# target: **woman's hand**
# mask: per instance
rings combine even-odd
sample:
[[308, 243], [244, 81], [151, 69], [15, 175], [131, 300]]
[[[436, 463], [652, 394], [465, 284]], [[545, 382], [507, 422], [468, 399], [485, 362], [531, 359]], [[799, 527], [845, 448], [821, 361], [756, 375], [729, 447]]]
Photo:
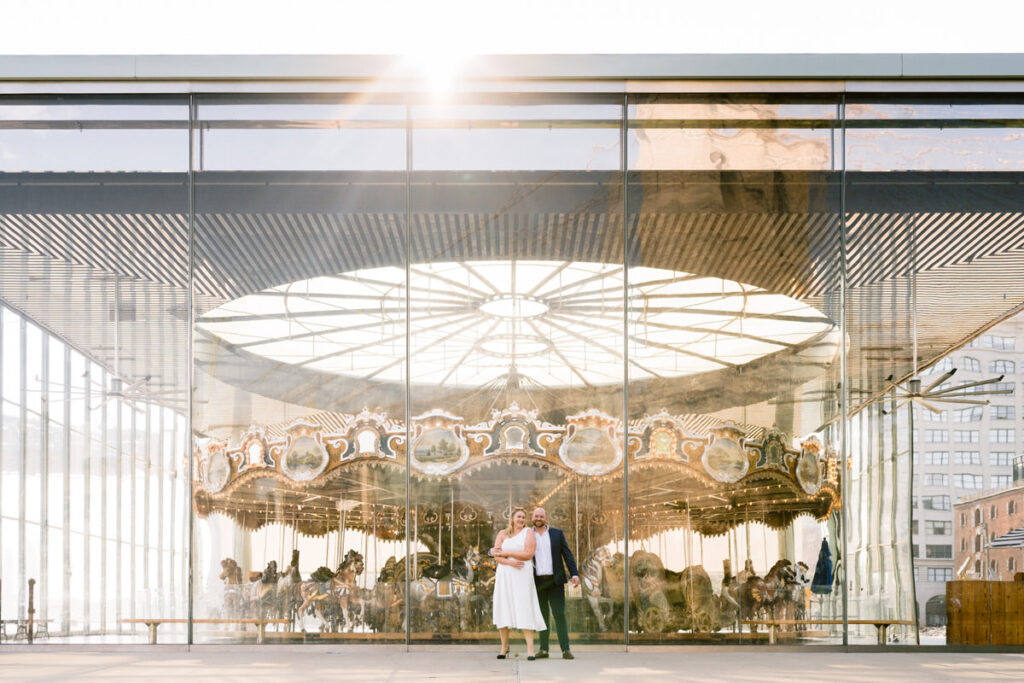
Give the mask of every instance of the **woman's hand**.
[[523, 568], [525, 565], [524, 561], [509, 557], [503, 557], [497, 560], [503, 564], [511, 566], [514, 568], [519, 569]]

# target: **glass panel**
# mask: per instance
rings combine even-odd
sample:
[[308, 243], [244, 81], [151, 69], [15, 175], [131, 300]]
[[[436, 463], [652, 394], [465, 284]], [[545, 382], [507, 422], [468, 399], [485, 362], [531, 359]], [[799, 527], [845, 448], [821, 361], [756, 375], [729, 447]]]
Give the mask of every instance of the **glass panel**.
[[[629, 107], [627, 324], [629, 413], [629, 569], [630, 642], [767, 643], [767, 619], [842, 619], [842, 589], [827, 570], [812, 584], [818, 562], [836, 561], [839, 552], [841, 487], [838, 471], [841, 328], [839, 174], [836, 169], [838, 102], [827, 99], [790, 99], [755, 96], [654, 96], [633, 98]], [[800, 643], [841, 642], [842, 632], [834, 623], [783, 625], [777, 637]]]
[[[532, 562], [551, 576], [537, 579], [550, 626], [533, 645], [553, 652], [583, 642], [623, 642], [622, 574], [594, 575], [600, 596], [589, 596], [571, 579], [572, 566], [620, 552], [623, 535], [622, 291], [623, 286], [620, 153], [621, 104], [601, 99], [520, 99], [513, 103], [483, 99], [414, 105], [410, 242], [411, 506], [416, 574], [410, 622], [414, 642], [442, 637], [467, 642], [497, 642], [496, 624], [521, 628], [538, 626], [530, 595], [536, 590]], [[519, 556], [487, 557], [517, 506], [525, 508], [528, 526], [542, 507], [550, 529], [542, 534], [514, 529], [504, 549]], [[528, 542], [543, 549], [525, 568], [517, 566], [530, 552], [510, 547]], [[557, 624], [564, 614], [567, 641], [560, 642]], [[523, 609], [513, 620], [509, 610]]]
[[[1011, 474], [1008, 460], [989, 457], [1016, 440], [983, 405], [1014, 407], [1013, 389], [999, 383], [1015, 341], [1021, 330], [1019, 319], [989, 327], [1015, 310], [1024, 296], [1024, 261], [1010, 247], [1019, 231], [1019, 185], [1024, 156], [1020, 140], [1024, 105], [1017, 99], [951, 95], [940, 97], [898, 96], [851, 97], [847, 106], [847, 222], [851, 389], [864, 391], [853, 399], [865, 438], [852, 444], [851, 508], [862, 510], [851, 536], [851, 617], [913, 620], [930, 629], [921, 633], [921, 643], [944, 643], [946, 580], [985, 577], [989, 557], [973, 542], [993, 524], [987, 514], [972, 516], [989, 476]], [[873, 627], [851, 629], [851, 639], [874, 640]], [[902, 642], [916, 638], [912, 627], [889, 631]], [[910, 562], [913, 546], [922, 549], [912, 562], [919, 580], [913, 583]], [[943, 355], [966, 344], [971, 351]], [[954, 522], [954, 538], [944, 535]], [[883, 506], [874, 505], [884, 491]]]
[[[2, 341], [4, 414], [2, 480], [4, 620], [23, 614], [27, 606], [26, 581], [35, 578], [37, 618], [48, 620], [49, 642], [79, 642], [145, 627], [117, 622], [134, 614], [130, 586], [141, 580], [141, 568], [127, 561], [145, 539], [124, 534], [114, 521], [143, 516], [144, 501], [132, 500], [126, 480], [106, 475], [130, 464], [133, 453], [114, 416], [122, 404], [159, 404], [181, 412], [186, 394], [186, 328], [181, 319], [186, 306], [188, 105], [183, 98], [7, 98], [0, 100], [0, 214], [5, 246], [0, 252], [0, 299], [4, 304]], [[104, 574], [103, 539], [109, 536], [122, 540], [122, 574]], [[178, 438], [176, 468], [184, 462], [185, 443]], [[161, 642], [181, 640], [169, 628]], [[184, 553], [183, 537], [174, 546]], [[8, 584], [16, 593], [8, 602]]]
[[[194, 469], [196, 532], [194, 614], [199, 619], [273, 618], [268, 640], [286, 642], [380, 639], [404, 642], [404, 582], [386, 561], [403, 539], [406, 495], [404, 459], [405, 417], [405, 106], [396, 102], [313, 98], [240, 99], [200, 98], [195, 143], [196, 232], [193, 280], [195, 352]], [[257, 629], [230, 624], [196, 624], [196, 642], [254, 642]]]

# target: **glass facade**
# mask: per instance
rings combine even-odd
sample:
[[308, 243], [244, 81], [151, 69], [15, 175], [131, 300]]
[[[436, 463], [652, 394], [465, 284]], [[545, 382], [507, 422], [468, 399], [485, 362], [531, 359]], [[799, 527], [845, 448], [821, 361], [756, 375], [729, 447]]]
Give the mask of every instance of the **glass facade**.
[[[920, 550], [929, 561], [953, 557], [949, 513], [948, 483], [970, 489], [961, 471], [925, 469], [921, 493], [913, 492], [914, 465], [960, 463], [980, 437], [971, 424], [989, 415], [1001, 465], [1011, 462], [1014, 411], [965, 405], [990, 368], [1013, 379], [1012, 345], [986, 331], [1024, 302], [1019, 245], [1022, 99], [982, 95], [658, 94], [486, 93], [434, 97], [406, 94], [232, 94], [0, 98], [0, 378], [4, 416], [0, 462], [0, 618], [18, 627], [33, 601], [35, 619], [55, 641], [262, 642], [491, 642], [496, 561], [487, 554], [514, 507], [544, 508], [579, 565], [580, 584], [566, 587], [566, 614], [572, 643], [871, 643], [881, 621], [896, 642], [913, 642], [938, 603], [915, 596], [916, 529], [940, 538]], [[924, 369], [976, 337], [986, 341], [973, 366]], [[926, 581], [947, 580], [935, 564]]]

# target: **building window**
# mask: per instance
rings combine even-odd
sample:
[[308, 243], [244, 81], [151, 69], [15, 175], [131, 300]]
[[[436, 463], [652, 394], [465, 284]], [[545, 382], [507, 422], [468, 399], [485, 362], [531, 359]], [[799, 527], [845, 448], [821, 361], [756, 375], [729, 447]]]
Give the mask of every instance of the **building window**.
[[1005, 488], [1010, 486], [1011, 482], [1011, 475], [993, 475], [991, 478], [991, 488]]
[[981, 421], [983, 414], [983, 408], [980, 406], [976, 406], [972, 407], [953, 411], [954, 418], [954, 422], [974, 422]]
[[934, 473], [924, 474], [924, 485], [929, 486], [941, 486], [943, 487], [948, 486], [948, 476], [945, 474]]
[[996, 395], [1012, 396], [1015, 392], [1015, 382], [997, 382], [989, 385], [990, 391], [1005, 391], [1005, 394], [998, 394]]
[[935, 452], [927, 452], [924, 456], [924, 461], [925, 465], [948, 465], [949, 461], [949, 451], [937, 451]]
[[966, 513], [962, 512], [961, 511], [960, 518], [960, 524], [961, 528], [966, 526]]
[[997, 451], [990, 452], [990, 465], [997, 466], [1009, 466], [1012, 464], [1013, 452]]
[[933, 582], [944, 582], [952, 580], [952, 568], [927, 568], [927, 580]]
[[1014, 361], [1003, 359], [997, 359], [990, 362], [989, 367], [990, 372], [1002, 374], [1011, 374], [1015, 373], [1015, 365]]
[[926, 547], [926, 558], [939, 559], [951, 559], [953, 555], [952, 552], [952, 546], [947, 544], [937, 545], [928, 544]]
[[995, 420], [1011, 420], [1015, 419], [1015, 406], [1006, 406], [1000, 405], [998, 406], [990, 406], [990, 419]]
[[934, 535], [952, 535], [952, 522], [947, 520], [948, 521], [927, 520], [925, 523], [926, 533]]
[[925, 443], [944, 443], [948, 441], [948, 432], [945, 430], [935, 430], [929, 429], [924, 431]]
[[946, 357], [941, 360], [926, 370], [924, 374], [931, 374], [947, 372], [953, 369], [953, 363], [952, 358]]
[[997, 561], [992, 558], [989, 563], [990, 576], [994, 576], [997, 572]]
[[913, 535], [917, 535], [919, 532], [919, 527], [918, 520], [912, 520], [911, 525], [912, 536]]
[[1007, 515], [1011, 515], [1015, 514], [1017, 509], [1016, 505], [1016, 501], [1012, 500], [1007, 503]]
[[988, 335], [984, 335], [982, 342], [984, 348], [999, 350], [1013, 350], [1015, 347], [1015, 337], [1011, 336]]
[[976, 372], [981, 372], [981, 362], [976, 358], [965, 356], [959, 360], [959, 369], [963, 371]]
[[992, 429], [990, 432], [990, 443], [1014, 443], [1016, 440], [1016, 429]]
[[961, 538], [960, 543], [960, 552], [966, 552], [967, 548], [967, 542], [965, 538]]
[[981, 576], [981, 564], [980, 560], [976, 560], [974, 564], [975, 570], [975, 575], [980, 578]]
[[974, 537], [974, 552], [980, 552], [982, 548], [982, 538], [980, 534]]
[[1011, 556], [1011, 557], [1007, 558], [1006, 566], [1008, 572], [1014, 572], [1016, 569], [1016, 563], [1015, 558]]
[[958, 465], [980, 465], [981, 463], [980, 452], [976, 451], [956, 451], [954, 455], [954, 463]]
[[994, 520], [997, 516], [997, 508], [995, 505], [991, 505], [993, 506], [990, 506], [990, 514], [989, 518]]
[[950, 496], [946, 495], [938, 495], [934, 496], [922, 496], [922, 508], [928, 510], [950, 510], [951, 508]]
[[961, 443], [980, 443], [980, 432], [977, 430], [954, 430], [954, 442]]
[[982, 520], [981, 513], [980, 509], [974, 509], [974, 525], [979, 526]]
[[919, 556], [919, 548], [918, 544], [913, 544], [912, 547], [912, 557], [914, 558], [918, 558]]
[[962, 473], [955, 473], [953, 476], [953, 483], [954, 487], [962, 489], [975, 489], [979, 490], [983, 488], [983, 476], [981, 475], [966, 474]]

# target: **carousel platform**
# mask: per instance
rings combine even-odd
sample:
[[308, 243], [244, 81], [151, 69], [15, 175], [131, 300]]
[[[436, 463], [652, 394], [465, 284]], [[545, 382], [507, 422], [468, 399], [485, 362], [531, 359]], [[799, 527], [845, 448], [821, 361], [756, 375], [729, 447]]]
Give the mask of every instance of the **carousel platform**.
[[174, 681], [244, 681], [251, 683], [262, 681], [346, 681], [399, 683], [409, 681], [602, 681], [709, 681], [740, 680], [751, 683], [780, 681], [870, 681], [880, 683], [926, 680], [932, 681], [1017, 680], [1024, 665], [1024, 654], [959, 653], [930, 650], [873, 652], [804, 651], [800, 653], [728, 650], [728, 657], [720, 647], [683, 647], [633, 648], [629, 653], [584, 645], [576, 649], [576, 660], [551, 659], [526, 662], [522, 642], [512, 646], [518, 657], [503, 661], [495, 660], [488, 646], [422, 646], [410, 652], [395, 647], [353, 646], [333, 650], [318, 646], [215, 647], [141, 646], [89, 650], [59, 646], [28, 649], [25, 645], [0, 651], [0, 672], [4, 681], [123, 680]]

